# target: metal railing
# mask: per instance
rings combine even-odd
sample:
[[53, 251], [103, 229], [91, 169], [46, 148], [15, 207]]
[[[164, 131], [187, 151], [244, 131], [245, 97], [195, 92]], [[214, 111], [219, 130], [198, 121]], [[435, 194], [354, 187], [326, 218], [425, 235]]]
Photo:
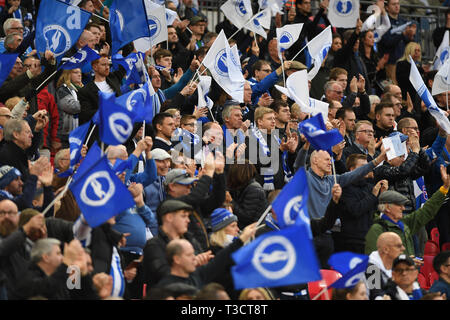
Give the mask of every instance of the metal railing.
[[[445, 13], [448, 8], [440, 6], [431, 6], [408, 4], [401, 3], [401, 8], [406, 9], [412, 12], [415, 10], [424, 10], [427, 14], [407, 13], [400, 12], [400, 15], [408, 20], [415, 20], [418, 26], [417, 30], [416, 39], [422, 48], [422, 61], [433, 60], [436, 50], [432, 38], [433, 31], [438, 27], [445, 25]], [[211, 31], [215, 31], [215, 26], [224, 20], [224, 16], [219, 8], [226, 0], [211, 0], [203, 1], [199, 0], [199, 6], [201, 10], [208, 18], [208, 29]], [[312, 11], [314, 15], [319, 7], [319, 0], [312, 0]], [[361, 6], [365, 8], [375, 3], [375, 1], [360, 1]]]

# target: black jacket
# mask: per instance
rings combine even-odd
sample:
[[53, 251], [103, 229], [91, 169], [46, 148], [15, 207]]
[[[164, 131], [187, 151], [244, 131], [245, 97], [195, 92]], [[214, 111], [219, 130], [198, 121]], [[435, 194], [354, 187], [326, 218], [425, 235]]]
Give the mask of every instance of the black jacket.
[[197, 268], [194, 272], [190, 274], [188, 278], [184, 278], [168, 274], [158, 282], [157, 287], [163, 287], [172, 283], [181, 282], [195, 287], [201, 289], [205, 285], [211, 282], [217, 281], [220, 276], [229, 270], [229, 269], [234, 263], [231, 257], [232, 253], [244, 245], [240, 239], [235, 239], [232, 243], [225, 248], [219, 251], [218, 254], [205, 265]]
[[248, 184], [241, 189], [235, 190], [230, 190], [230, 193], [233, 199], [232, 203], [233, 207], [233, 212], [238, 218], [238, 225], [241, 230], [246, 226], [252, 223], [257, 221], [269, 204], [266, 197], [265, 192], [261, 185], [253, 179]]
[[[190, 194], [175, 198], [179, 200], [191, 205], [194, 209], [193, 213], [190, 216], [190, 221], [188, 229], [200, 244], [204, 252], [209, 246], [209, 240], [208, 235], [211, 230], [209, 226], [210, 224], [209, 218], [213, 210], [222, 206], [225, 200], [225, 174], [214, 174], [213, 178], [206, 175], [203, 175], [198, 181], [196, 186], [191, 190]], [[174, 198], [169, 195], [168, 194], [166, 200]], [[212, 190], [209, 189], [212, 182]]]
[[[99, 108], [99, 99], [98, 95], [99, 89], [93, 80], [78, 91], [77, 97], [80, 102], [81, 107], [81, 111], [79, 117], [80, 125], [85, 123], [89, 121]], [[112, 88], [116, 95], [116, 97], [121, 95], [121, 82], [126, 73], [125, 69], [121, 65], [118, 70], [112, 72], [106, 77], [106, 81], [108, 85]]]
[[[171, 241], [161, 228], [159, 228], [157, 236], [148, 240], [144, 248], [144, 257], [143, 261], [144, 277], [144, 282], [150, 287], [154, 286], [165, 276], [170, 274], [170, 266], [168, 263], [166, 256], [166, 246]], [[202, 252], [201, 246], [194, 238], [191, 233], [187, 232], [183, 237], [193, 245], [196, 255]]]
[[378, 198], [371, 193], [374, 185], [369, 179], [362, 179], [343, 188], [341, 199], [343, 206], [339, 216], [341, 220], [341, 235], [344, 246], [352, 252], [353, 245], [362, 246], [364, 249], [365, 241], [365, 236], [367, 232], [372, 224], [372, 218], [374, 213], [377, 210]]

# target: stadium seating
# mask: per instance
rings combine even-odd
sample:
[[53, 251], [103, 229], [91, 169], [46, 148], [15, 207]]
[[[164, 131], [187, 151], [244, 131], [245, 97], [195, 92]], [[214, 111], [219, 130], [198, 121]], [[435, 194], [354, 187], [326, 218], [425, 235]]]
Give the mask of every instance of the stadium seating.
[[431, 238], [430, 240], [437, 244], [441, 243], [439, 241], [440, 236], [438, 228], [437, 229], [436, 227], [432, 229], [430, 233], [431, 233]]
[[450, 242], [445, 242], [447, 243], [442, 244], [441, 251], [449, 251], [450, 249]]
[[435, 277], [437, 273], [434, 271], [433, 266], [433, 262], [434, 256], [426, 255], [424, 255], [424, 263], [422, 267], [420, 269], [420, 273], [425, 277], [426, 281], [426, 285], [427, 286], [422, 289], [428, 290], [431, 286], [431, 280]]
[[424, 255], [435, 256], [440, 252], [439, 245], [439, 244], [431, 240], [428, 240], [425, 244]]
[[332, 292], [331, 288], [327, 290], [328, 294], [324, 293], [320, 295], [317, 299], [316, 297], [324, 288], [328, 287], [337, 280], [343, 276], [340, 273], [334, 270], [321, 269], [320, 271], [322, 276], [322, 280], [308, 283], [308, 287], [309, 295], [312, 301], [315, 297], [315, 300], [331, 300]]

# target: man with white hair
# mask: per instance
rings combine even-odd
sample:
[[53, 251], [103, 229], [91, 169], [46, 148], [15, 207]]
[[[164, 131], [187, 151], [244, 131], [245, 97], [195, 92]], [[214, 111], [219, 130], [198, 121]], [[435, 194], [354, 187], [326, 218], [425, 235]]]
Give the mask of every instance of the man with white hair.
[[[151, 150], [153, 144], [152, 137], [146, 136], [145, 138], [138, 141], [135, 149], [129, 157], [126, 147], [124, 145], [110, 146], [105, 151], [108, 159], [114, 170], [121, 172], [125, 171], [125, 179], [126, 183], [131, 182], [141, 183], [145, 188], [156, 179], [156, 168], [155, 163], [152, 159]], [[142, 173], [133, 173], [135, 168], [139, 161], [139, 157], [145, 150], [147, 157], [146, 165]]]
[[12, 18], [8, 18], [3, 24], [3, 29], [5, 33], [5, 38], [4, 38], [0, 39], [0, 54], [6, 51], [4, 44], [5, 39], [7, 35], [14, 33], [18, 33], [22, 36], [22, 40], [19, 45], [14, 52], [19, 54], [19, 56], [24, 53], [30, 53], [31, 49], [30, 47], [34, 40], [35, 36], [35, 31], [29, 32], [24, 36], [24, 27], [20, 19]]

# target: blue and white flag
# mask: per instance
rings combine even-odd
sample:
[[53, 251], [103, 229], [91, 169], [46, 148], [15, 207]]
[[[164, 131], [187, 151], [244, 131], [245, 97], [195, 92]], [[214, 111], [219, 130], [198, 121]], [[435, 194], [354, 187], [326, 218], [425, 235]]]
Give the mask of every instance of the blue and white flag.
[[113, 55], [119, 51], [124, 46], [137, 39], [145, 37], [150, 37], [150, 31], [147, 20], [146, 10], [142, 1], [126, 0], [114, 0], [110, 8], [109, 20], [111, 32], [112, 43], [111, 54]]
[[440, 69], [444, 64], [449, 57], [450, 48], [449, 41], [449, 32], [450, 31], [446, 30], [444, 36], [440, 45], [436, 52], [434, 59], [434, 63], [433, 68], [435, 70], [440, 70]]
[[335, 145], [341, 142], [343, 138], [338, 129], [335, 128], [331, 130], [327, 131], [321, 112], [317, 114], [317, 115], [303, 121], [299, 125], [299, 130], [306, 138], [310, 143], [312, 147], [316, 150], [325, 150], [330, 152], [331, 148]]
[[166, 10], [164, 6], [161, 6], [155, 3], [150, 0], [144, 0], [149, 30], [150, 30], [150, 36], [142, 37], [139, 38], [133, 42], [135, 47], [137, 51], [144, 52], [148, 51], [152, 47], [160, 43], [168, 40], [168, 35], [166, 15]]
[[117, 176], [109, 164], [106, 155], [93, 159], [94, 165], [88, 166], [93, 161], [87, 160], [92, 154], [88, 154], [80, 167], [89, 166], [82, 170], [83, 174], [74, 176], [74, 180], [69, 187], [76, 199], [78, 205], [85, 219], [90, 226], [94, 228], [102, 224], [112, 217], [134, 206], [135, 203], [131, 194], [127, 188]]
[[310, 219], [307, 208], [308, 197], [309, 193], [308, 188], [306, 173], [304, 168], [300, 168], [295, 174], [291, 181], [284, 186], [280, 193], [272, 203], [272, 208], [276, 215], [278, 224], [282, 229], [295, 223], [302, 223], [307, 225], [310, 239], [312, 239], [312, 234], [310, 230]]
[[64, 3], [57, 0], [42, 0], [40, 5], [36, 22], [36, 35], [35, 42], [37, 51], [41, 56], [47, 49], [54, 53], [55, 58], [59, 61], [68, 50], [75, 45], [84, 30], [85, 26], [89, 21], [91, 13], [81, 9], [79, 7]]
[[76, 6], [78, 6], [79, 2], [80, 4], [82, 0], [59, 0], [65, 3], [70, 4]]
[[239, 29], [243, 28], [246, 23], [250, 20], [253, 14], [252, 8], [250, 0], [228, 0], [219, 8], [224, 14], [227, 19], [235, 26]]
[[421, 208], [425, 203], [428, 199], [428, 195], [426, 189], [426, 188], [423, 177], [419, 177], [419, 178], [413, 181], [414, 190], [415, 202], [415, 206], [416, 210]]
[[399, 34], [403, 33], [408, 26], [412, 24], [412, 22], [410, 21], [406, 23], [395, 28], [392, 28], [390, 31], [391, 34]]
[[332, 26], [338, 28], [355, 28], [357, 21], [359, 17], [359, 9], [360, 5], [359, 0], [330, 0], [328, 7], [328, 12], [327, 16]]
[[172, 26], [175, 21], [176, 20], [180, 20], [180, 19], [177, 12], [166, 8], [165, 7], [166, 19], [167, 26]]
[[271, 25], [271, 8], [267, 8], [255, 14], [247, 23], [246, 23], [244, 27], [249, 30], [255, 33], [260, 35], [265, 39], [267, 39], [267, 34], [266, 30], [269, 30]]
[[114, 93], [106, 93], [99, 90], [99, 118], [100, 116], [99, 130], [100, 140], [109, 145], [117, 145], [125, 143], [130, 136], [133, 130], [134, 120], [136, 116], [134, 112], [130, 111], [124, 106], [118, 105], [115, 100], [116, 100]]
[[314, 246], [308, 236], [307, 226], [303, 224], [295, 224], [286, 228], [264, 234], [258, 237], [253, 241], [232, 254], [232, 257], [236, 264], [231, 269], [235, 289], [239, 289], [260, 287], [274, 287], [301, 284], [322, 279], [319, 269], [319, 265]]
[[2, 53], [4, 54], [0, 54], [0, 87], [3, 83], [8, 77], [12, 69], [13, 68], [18, 56], [18, 54], [12, 53], [13, 54], [7, 53]]
[[298, 23], [296, 24], [290, 24], [286, 25], [281, 28], [276, 28], [276, 33], [278, 49], [278, 55], [282, 61], [282, 52], [290, 48], [298, 39], [302, 29], [304, 23]]
[[271, 11], [272, 17], [276, 16], [278, 14], [283, 15], [284, 13], [282, 10], [286, 2], [286, 0], [280, 0], [282, 1], [276, 0], [258, 0], [258, 2], [260, 10], [265, 10], [263, 9], [269, 8]]
[[203, 60], [203, 65], [210, 70], [212, 76], [215, 80], [224, 90], [228, 94], [234, 99], [240, 102], [243, 102], [243, 96], [245, 79], [242, 74], [239, 57], [236, 54], [236, 50], [232, 50], [229, 45], [223, 30], [222, 29], [218, 36], [209, 50]]
[[367, 268], [369, 257], [366, 255], [357, 254], [350, 252], [341, 252], [333, 254], [329, 259], [328, 263], [332, 268], [340, 273], [343, 276], [329, 286], [337, 289], [346, 288], [352, 288], [360, 281], [365, 281], [365, 272]]
[[450, 59], [446, 59], [444, 63], [436, 74], [434, 78], [432, 88], [432, 93], [431, 91], [432, 96], [435, 96], [441, 93], [450, 91]]
[[450, 134], [450, 123], [445, 112], [439, 108], [425, 85], [423, 80], [415, 64], [413, 59], [409, 56], [411, 66], [409, 79], [411, 83], [431, 114], [436, 120], [441, 128]]
[[118, 53], [112, 56], [111, 61], [112, 59], [113, 68], [117, 69], [119, 64], [126, 70], [125, 83], [126, 85], [135, 84], [141, 84], [145, 82], [144, 70], [145, 68], [142, 62], [144, 54], [141, 52], [135, 53], [131, 53], [125, 58], [120, 54]]
[[392, 134], [387, 137], [382, 139], [382, 143], [385, 150], [389, 150], [386, 153], [387, 159], [390, 160], [397, 157], [405, 155], [406, 158], [407, 152], [406, 142], [402, 141], [402, 136], [406, 137], [407, 138], [408, 137], [398, 132], [400, 134]]
[[153, 107], [152, 109], [153, 101], [153, 97], [150, 92], [149, 87], [150, 83], [145, 83], [142, 87], [125, 94], [116, 98], [116, 103], [128, 109], [129, 111], [134, 113], [135, 115], [134, 121], [137, 122], [145, 121], [149, 123], [153, 118]]
[[61, 59], [62, 63], [59, 67], [59, 69], [70, 69], [83, 68], [84, 65], [89, 62], [96, 60], [100, 58], [100, 56], [97, 52], [93, 50], [87, 45], [81, 49], [78, 50], [72, 57], [68, 58], [63, 58]]
[[70, 167], [74, 167], [80, 160], [81, 156], [81, 150], [90, 126], [91, 122], [90, 121], [81, 125], [69, 133], [69, 137], [70, 159]]
[[212, 78], [209, 76], [200, 76], [199, 78], [200, 80], [197, 87], [198, 99], [198, 105], [197, 103], [198, 108], [208, 107], [210, 109], [213, 107], [214, 103], [208, 96], [209, 91], [210, 89]]
[[331, 26], [328, 27], [306, 44], [308, 51], [314, 63], [314, 67], [308, 72], [308, 80], [312, 80], [317, 74], [322, 65], [322, 63], [331, 47], [332, 43], [332, 33]]

